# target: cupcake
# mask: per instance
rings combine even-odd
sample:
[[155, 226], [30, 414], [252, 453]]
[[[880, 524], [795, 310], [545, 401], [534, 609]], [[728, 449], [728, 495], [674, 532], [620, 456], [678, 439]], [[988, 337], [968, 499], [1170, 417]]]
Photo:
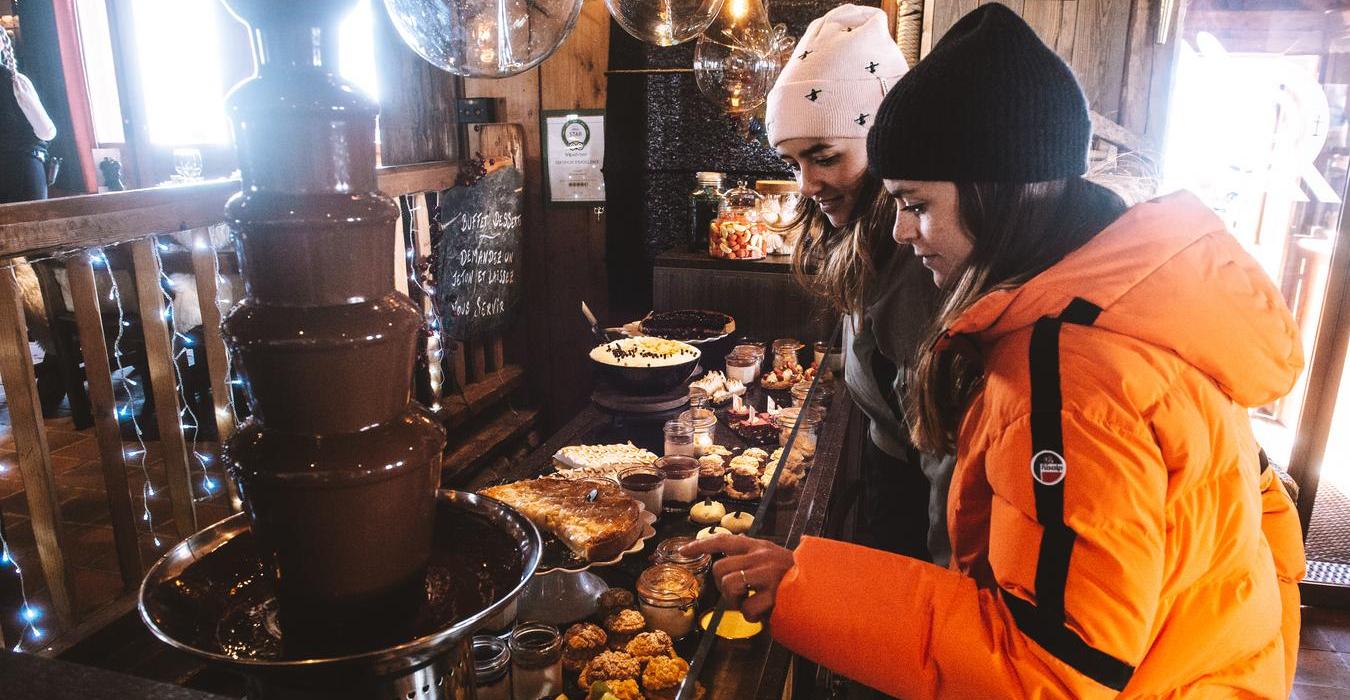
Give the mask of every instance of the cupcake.
[[[642, 674], [642, 688], [647, 698], [655, 700], [673, 700], [689, 669], [688, 664], [685, 660], [677, 657], [655, 657], [648, 662]], [[702, 698], [705, 692], [701, 685], [695, 688], [694, 698]]]
[[712, 455], [706, 455], [700, 459], [698, 482], [699, 495], [705, 498], [717, 495], [723, 490], [723, 480], [726, 470], [723, 460], [720, 456]]
[[668, 633], [661, 630], [639, 633], [628, 643], [625, 650], [628, 654], [637, 659], [644, 662], [653, 657], [673, 655], [673, 642]]
[[589, 623], [577, 623], [567, 629], [562, 638], [562, 661], [564, 668], [571, 672], [579, 672], [596, 656], [604, 650], [607, 639], [606, 633], [599, 626]]
[[609, 588], [598, 597], [599, 613], [602, 619], [619, 610], [636, 608], [635, 596], [631, 591], [620, 588]]
[[639, 661], [623, 651], [603, 651], [585, 665], [579, 676], [578, 683], [580, 687], [589, 689], [594, 682], [601, 681], [610, 681], [635, 680], [640, 677], [642, 669]]
[[631, 609], [622, 609], [611, 614], [605, 619], [604, 626], [605, 630], [608, 634], [610, 649], [623, 649], [636, 635], [644, 630], [646, 626], [646, 621], [644, 617], [639, 611]]
[[760, 481], [761, 473], [757, 467], [743, 463], [738, 465], [733, 463], [732, 469], [724, 476], [725, 490], [728, 496], [738, 500], [755, 500], [761, 497], [762, 491]]
[[[637, 681], [633, 679], [623, 679], [621, 680], [610, 680], [601, 682], [605, 693], [613, 696], [619, 700], [644, 700], [644, 696], [641, 693]], [[594, 693], [594, 690], [583, 688], [584, 691]]]

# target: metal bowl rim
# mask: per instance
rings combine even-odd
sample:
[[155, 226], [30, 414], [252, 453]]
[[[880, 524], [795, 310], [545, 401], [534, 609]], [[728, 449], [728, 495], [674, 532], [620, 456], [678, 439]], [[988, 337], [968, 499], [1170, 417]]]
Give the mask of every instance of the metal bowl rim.
[[432, 651], [453, 641], [467, 639], [470, 632], [514, 601], [533, 577], [542, 555], [542, 538], [534, 524], [513, 508], [496, 500], [465, 491], [451, 490], [437, 490], [437, 501], [445, 500], [452, 503], [462, 499], [476, 507], [487, 506], [516, 521], [525, 532], [527, 543], [533, 545], [523, 567], [520, 580], [512, 589], [486, 608], [440, 631], [394, 646], [344, 656], [308, 659], [279, 660], [241, 659], [199, 649], [171, 637], [156, 624], [146, 607], [147, 593], [152, 580], [159, 584], [159, 575], [180, 550], [184, 550], [187, 559], [197, 560], [190, 553], [194, 544], [204, 545], [226, 535], [211, 552], [246, 531], [246, 513], [237, 513], [191, 536], [168, 551], [148, 571], [138, 591], [137, 607], [142, 621], [158, 639], [175, 648], [214, 662], [244, 670], [279, 671], [290, 669], [309, 669], [330, 665], [352, 665], [371, 666], [378, 662], [408, 657]]

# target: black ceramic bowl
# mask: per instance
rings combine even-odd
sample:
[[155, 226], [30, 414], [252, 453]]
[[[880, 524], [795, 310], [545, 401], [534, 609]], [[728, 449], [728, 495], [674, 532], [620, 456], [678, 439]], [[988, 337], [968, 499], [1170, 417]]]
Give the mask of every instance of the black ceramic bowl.
[[[676, 362], [651, 366], [626, 366], [615, 363], [605, 349], [615, 344], [627, 350], [637, 344], [642, 338], [624, 338], [592, 349], [590, 357], [599, 377], [616, 390], [626, 393], [645, 396], [659, 395], [671, 392], [689, 379], [697, 365], [702, 353], [697, 347], [682, 343], [692, 354], [684, 355]], [[643, 362], [638, 358], [637, 363]]]

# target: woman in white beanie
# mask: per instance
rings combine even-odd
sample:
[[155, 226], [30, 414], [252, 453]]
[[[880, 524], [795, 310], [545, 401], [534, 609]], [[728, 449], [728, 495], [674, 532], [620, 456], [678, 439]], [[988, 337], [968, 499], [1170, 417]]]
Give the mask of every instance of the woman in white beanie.
[[872, 420], [863, 457], [864, 543], [878, 548], [944, 563], [946, 559], [945, 501], [953, 460], [920, 454], [910, 443], [900, 400], [917, 343], [936, 312], [938, 289], [910, 248], [897, 246], [890, 235], [896, 214], [895, 204], [867, 169], [866, 136], [885, 93], [907, 70], [906, 62], [888, 30], [885, 12], [876, 8], [842, 4], [810, 24], [768, 96], [766, 125], [769, 142], [795, 171], [805, 202], [797, 223], [806, 228], [793, 257], [798, 272], [814, 267], [808, 286], [849, 318], [845, 324], [846, 382], [855, 401]]

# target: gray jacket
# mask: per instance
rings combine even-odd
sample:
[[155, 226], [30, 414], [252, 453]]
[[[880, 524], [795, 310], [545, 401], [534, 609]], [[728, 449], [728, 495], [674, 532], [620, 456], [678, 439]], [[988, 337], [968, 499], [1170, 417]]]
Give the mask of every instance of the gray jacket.
[[[843, 345], [845, 349], [845, 382], [855, 402], [870, 418], [870, 437], [879, 448], [899, 460], [909, 460], [912, 449], [904, 419], [903, 402], [905, 387], [920, 342], [937, 310], [939, 294], [931, 273], [914, 254], [910, 246], [902, 245], [895, 250], [877, 275], [877, 287], [869, 304], [862, 313], [845, 319]], [[947, 495], [955, 461], [954, 457], [919, 454], [920, 467], [930, 482], [929, 513], [929, 549], [936, 563], [945, 565], [950, 553], [946, 524]], [[878, 386], [872, 364], [874, 360], [888, 361], [896, 368], [894, 382], [889, 386]]]

